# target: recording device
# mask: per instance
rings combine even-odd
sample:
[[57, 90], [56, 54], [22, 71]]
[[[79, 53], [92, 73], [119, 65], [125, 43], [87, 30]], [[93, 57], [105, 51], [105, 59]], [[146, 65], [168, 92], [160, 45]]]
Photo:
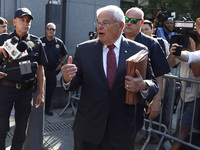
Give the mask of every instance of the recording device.
[[3, 47], [10, 56], [14, 59], [15, 59], [19, 58], [22, 54], [23, 51], [24, 52], [24, 54], [22, 55], [28, 55], [28, 52], [25, 52], [24, 51], [28, 48], [28, 46], [26, 42], [25, 41], [21, 41], [18, 43], [19, 40], [18, 39], [15, 35], [13, 38], [9, 39], [4, 42]]
[[90, 31], [88, 35], [90, 39], [91, 40], [96, 38], [97, 37], [97, 33], [93, 31]]
[[168, 19], [169, 15], [168, 15], [167, 11], [164, 11], [160, 12], [158, 16], [158, 20], [159, 22], [163, 22]]
[[19, 40], [15, 35], [13, 38], [9, 39], [4, 42], [3, 47], [10, 56], [14, 59], [16, 59], [16, 58], [21, 52], [16, 48], [18, 47], [16, 47]]
[[[20, 41], [17, 45], [16, 41], [18, 41], [18, 38], [14, 36], [12, 39], [7, 39], [9, 40], [5, 41], [3, 46], [7, 53], [12, 56], [13, 59], [18, 59], [28, 55], [28, 54], [32, 52], [32, 49], [29, 47], [28, 46], [26, 42], [27, 41], [22, 41], [24, 40]], [[1, 63], [2, 65], [3, 61], [4, 56], [2, 56], [4, 55], [0, 56], [0, 65]], [[7, 61], [4, 61], [4, 64], [10, 59], [11, 58], [7, 58]], [[13, 45], [13, 40], [15, 41]]]
[[14, 67], [10, 68], [2, 67], [1, 65], [0, 70], [0, 72], [8, 73], [17, 71], [21, 70], [20, 71], [22, 75], [25, 74], [32, 73], [32, 70], [34, 70], [38, 68], [38, 63], [36, 62], [32, 62], [32, 63], [28, 60], [29, 61], [25, 61], [19, 62], [19, 66]]
[[187, 49], [189, 46], [189, 37], [193, 35], [194, 31], [194, 26], [195, 22], [192, 19], [189, 13], [188, 13], [186, 18], [184, 17], [183, 16], [183, 21], [175, 21], [174, 28], [175, 26], [175, 32], [179, 33], [175, 35], [173, 35], [171, 36], [171, 40], [170, 44], [177, 43], [178, 45], [182, 45], [182, 48]]
[[11, 57], [9, 58], [8, 57], [6, 61], [3, 61], [4, 56], [0, 56], [0, 62], [1, 68], [0, 66], [0, 71], [7, 73], [21, 70], [20, 71], [22, 75], [25, 74], [32, 73], [32, 70], [36, 69], [38, 66], [37, 62], [35, 62], [31, 63], [30, 60], [24, 61], [19, 62], [19, 66], [10, 68], [7, 68], [6, 65], [9, 59], [10, 60], [11, 58], [14, 59], [18, 59], [27, 56], [31, 51], [32, 53], [32, 49], [28, 47], [28, 46], [25, 40], [24, 42], [23, 40], [18, 43], [19, 40], [18, 39], [15, 35], [13, 38], [9, 39], [4, 42], [3, 47], [6, 51]]
[[176, 51], [172, 54], [176, 56], [181, 56], [181, 52], [183, 48], [183, 46], [182, 45], [178, 45], [177, 47], [176, 45]]

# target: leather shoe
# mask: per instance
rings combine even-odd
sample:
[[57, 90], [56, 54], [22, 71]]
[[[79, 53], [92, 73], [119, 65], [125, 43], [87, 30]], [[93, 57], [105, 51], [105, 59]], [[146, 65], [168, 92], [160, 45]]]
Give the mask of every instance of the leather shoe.
[[46, 113], [45, 114], [49, 116], [53, 116], [53, 111], [52, 110], [48, 110], [44, 112]]

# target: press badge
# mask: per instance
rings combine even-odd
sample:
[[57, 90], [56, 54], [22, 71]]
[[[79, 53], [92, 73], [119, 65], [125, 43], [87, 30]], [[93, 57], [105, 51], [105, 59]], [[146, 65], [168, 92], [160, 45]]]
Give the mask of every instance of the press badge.
[[25, 61], [19, 62], [19, 64], [21, 75], [32, 73], [31, 64], [30, 60]]

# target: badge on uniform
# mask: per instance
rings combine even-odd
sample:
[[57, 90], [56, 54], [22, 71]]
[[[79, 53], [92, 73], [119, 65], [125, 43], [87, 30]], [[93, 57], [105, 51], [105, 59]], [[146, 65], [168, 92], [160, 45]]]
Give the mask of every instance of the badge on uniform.
[[20, 69], [21, 75], [32, 73], [31, 64], [30, 60], [26, 60], [28, 61], [23, 61], [19, 62]]
[[61, 45], [57, 44], [54, 46], [58, 49], [61, 47], [59, 46]]
[[27, 45], [32, 48], [32, 46], [33, 48], [35, 44], [31, 41], [27, 41]]

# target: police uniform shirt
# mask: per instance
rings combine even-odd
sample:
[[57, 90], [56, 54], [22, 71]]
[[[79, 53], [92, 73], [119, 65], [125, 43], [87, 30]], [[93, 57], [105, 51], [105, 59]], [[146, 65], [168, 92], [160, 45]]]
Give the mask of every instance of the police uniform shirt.
[[170, 72], [170, 69], [164, 53], [163, 52], [163, 51], [158, 42], [154, 39], [140, 32], [137, 36], [135, 40], [135, 41], [140, 43], [148, 47], [149, 52], [149, 56], [151, 60], [151, 63], [152, 67], [155, 77], [157, 77], [161, 76]]
[[[15, 31], [13, 33], [9, 34], [1, 34], [0, 37], [0, 45], [3, 45], [5, 40], [10, 39], [15, 36], [19, 38], [19, 42], [23, 40], [26, 41], [27, 45], [32, 49], [32, 51], [28, 56], [22, 57], [23, 58], [13, 60], [11, 63], [7, 62], [6, 65], [7, 70], [9, 68], [19, 67], [19, 62], [30, 60], [30, 62], [37, 62], [39, 66], [40, 65], [45, 65], [43, 64], [47, 63], [47, 58], [43, 47], [42, 44], [41, 40], [37, 37], [33, 35], [29, 34], [28, 34], [21, 38], [17, 35]], [[19, 68], [19, 70], [18, 71], [12, 72], [6, 72], [7, 74], [7, 76], [2, 79], [5, 80], [13, 82], [22, 82], [29, 79], [33, 78], [35, 75], [35, 70], [32, 69], [32, 73], [22, 75]]]
[[45, 68], [52, 70], [55, 70], [56, 68], [60, 63], [60, 58], [66, 55], [67, 55], [67, 50], [63, 42], [63, 41], [56, 37], [51, 41], [48, 41], [46, 37], [46, 36], [40, 38], [44, 47], [45, 51], [47, 56], [48, 62], [49, 63], [45, 64]]

